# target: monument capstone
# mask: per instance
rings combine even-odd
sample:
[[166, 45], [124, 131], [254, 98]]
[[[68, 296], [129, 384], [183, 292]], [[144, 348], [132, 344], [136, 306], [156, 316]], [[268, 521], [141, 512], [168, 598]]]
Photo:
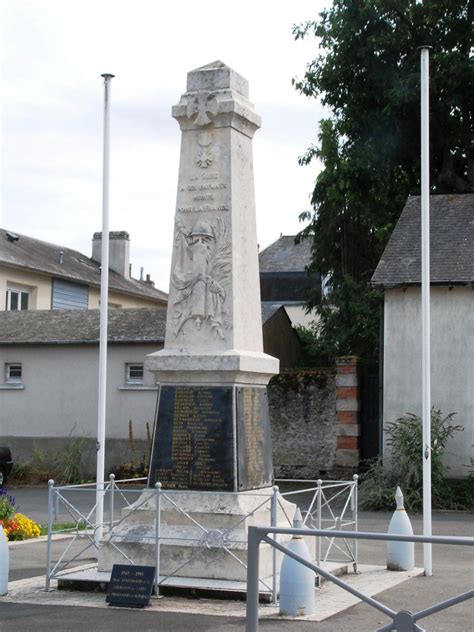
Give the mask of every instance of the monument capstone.
[[[147, 356], [146, 368], [154, 373], [159, 389], [148, 486], [160, 482], [164, 490], [173, 490], [173, 499], [181, 511], [165, 501], [162, 508], [162, 576], [185, 564], [176, 574], [194, 577], [246, 580], [244, 565], [225, 558], [231, 544], [221, 547], [205, 541], [205, 554], [186, 562], [195, 547], [203, 545], [202, 538], [225, 539], [236, 523], [240, 544], [234, 546], [232, 556], [245, 562], [247, 525], [269, 523], [269, 506], [256, 509], [255, 490], [270, 494], [272, 479], [271, 443], [266, 384], [279, 369], [279, 361], [263, 352], [253, 172], [252, 139], [261, 122], [249, 100], [248, 81], [219, 60], [188, 73], [186, 91], [171, 111], [182, 132], [165, 344], [162, 350]], [[146, 564], [154, 559], [153, 551], [143, 543], [153, 533], [154, 495], [150, 489], [149, 498], [142, 499], [139, 511], [131, 512], [114, 541], [138, 563]], [[117, 558], [116, 548], [104, 541], [99, 554], [99, 570], [108, 570]], [[292, 506], [287, 502], [287, 515], [293, 515]], [[190, 515], [201, 527], [186, 518]], [[280, 514], [286, 503], [280, 502]]]

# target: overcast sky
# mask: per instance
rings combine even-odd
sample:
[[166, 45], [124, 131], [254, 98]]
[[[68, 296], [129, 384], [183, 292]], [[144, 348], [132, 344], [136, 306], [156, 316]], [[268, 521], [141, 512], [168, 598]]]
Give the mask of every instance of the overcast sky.
[[258, 240], [262, 249], [284, 234], [294, 234], [303, 227], [298, 220], [299, 213], [307, 208], [318, 166], [299, 167], [296, 160], [315, 139], [322, 110], [317, 101], [300, 96], [291, 85], [292, 77], [303, 75], [306, 63], [315, 57], [318, 49], [314, 39], [295, 42], [291, 33], [292, 24], [315, 18], [329, 0], [240, 0], [237, 4], [220, 0], [164, 2], [157, 0], [2, 0], [2, 152], [1, 227], [78, 250], [90, 256], [92, 233], [101, 229], [102, 173], [103, 72], [113, 73], [111, 107], [110, 229], [130, 232], [132, 275], [138, 278], [142, 265], [162, 290], [168, 290], [180, 140], [179, 126], [171, 116], [171, 108], [185, 91], [187, 71], [220, 59], [249, 80], [251, 101], [262, 118], [262, 127], [255, 136], [254, 147]]

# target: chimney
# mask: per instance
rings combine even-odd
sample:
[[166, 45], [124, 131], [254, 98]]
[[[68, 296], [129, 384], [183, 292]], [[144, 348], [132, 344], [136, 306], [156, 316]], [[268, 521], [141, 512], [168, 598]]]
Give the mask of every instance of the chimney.
[[146, 278], [145, 283], [151, 286], [152, 287], [156, 286], [155, 285], [154, 281], [151, 280], [151, 278], [150, 274], [146, 274]]
[[[109, 231], [109, 268], [127, 279], [130, 278], [130, 266], [129, 257], [130, 243], [129, 234], [125, 231]], [[91, 258], [96, 262], [101, 263], [102, 233], [97, 231], [93, 236], [92, 245], [92, 254]]]

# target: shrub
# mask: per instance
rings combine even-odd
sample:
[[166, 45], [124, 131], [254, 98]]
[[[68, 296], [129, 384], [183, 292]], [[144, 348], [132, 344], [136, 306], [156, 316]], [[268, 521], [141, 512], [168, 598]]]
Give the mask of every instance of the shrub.
[[19, 483], [45, 483], [50, 479], [61, 484], [73, 484], [83, 482], [82, 457], [85, 439], [74, 435], [75, 427], [74, 425], [68, 436], [62, 443], [57, 451], [43, 451], [35, 447], [32, 452], [32, 458], [30, 462], [14, 463], [11, 479]]
[[[393, 509], [395, 488], [400, 486], [404, 495], [405, 506], [412, 511], [421, 510], [423, 503], [423, 431], [421, 417], [407, 412], [404, 416], [387, 425], [387, 444], [390, 449], [390, 459], [385, 462], [380, 458], [372, 462], [365, 474], [361, 475], [360, 496], [361, 509], [386, 510]], [[463, 431], [462, 426], [453, 424], [452, 420], [456, 412], [443, 417], [441, 411], [433, 408], [431, 412], [431, 470], [432, 504], [434, 508], [458, 508], [452, 489], [444, 480], [445, 469], [443, 457], [448, 440], [458, 431]]]

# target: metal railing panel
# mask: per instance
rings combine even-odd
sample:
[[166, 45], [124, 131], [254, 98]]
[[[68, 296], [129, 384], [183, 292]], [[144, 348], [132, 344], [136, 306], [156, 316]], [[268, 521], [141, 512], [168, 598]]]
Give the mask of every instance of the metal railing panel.
[[[247, 593], [246, 632], [258, 632], [259, 625], [258, 618], [258, 583], [253, 575], [259, 568], [259, 543], [265, 542], [307, 567], [384, 614], [392, 618], [392, 622], [374, 632], [394, 630], [398, 632], [423, 632], [422, 628], [417, 625], [416, 621], [474, 597], [474, 590], [470, 590], [461, 594], [442, 601], [418, 612], [413, 613], [408, 610], [401, 610], [397, 612], [368, 595], [361, 592], [343, 580], [325, 571], [320, 565], [310, 562], [276, 541], [270, 535], [280, 534], [317, 537], [327, 535], [327, 531], [319, 529], [312, 530], [307, 528], [295, 529], [272, 527], [249, 527], [248, 546], [249, 562], [247, 572]], [[474, 538], [469, 538], [454, 536], [430, 536], [402, 535], [362, 532], [330, 531], [331, 538], [348, 538], [369, 540], [411, 542], [469, 546], [474, 546]]]

